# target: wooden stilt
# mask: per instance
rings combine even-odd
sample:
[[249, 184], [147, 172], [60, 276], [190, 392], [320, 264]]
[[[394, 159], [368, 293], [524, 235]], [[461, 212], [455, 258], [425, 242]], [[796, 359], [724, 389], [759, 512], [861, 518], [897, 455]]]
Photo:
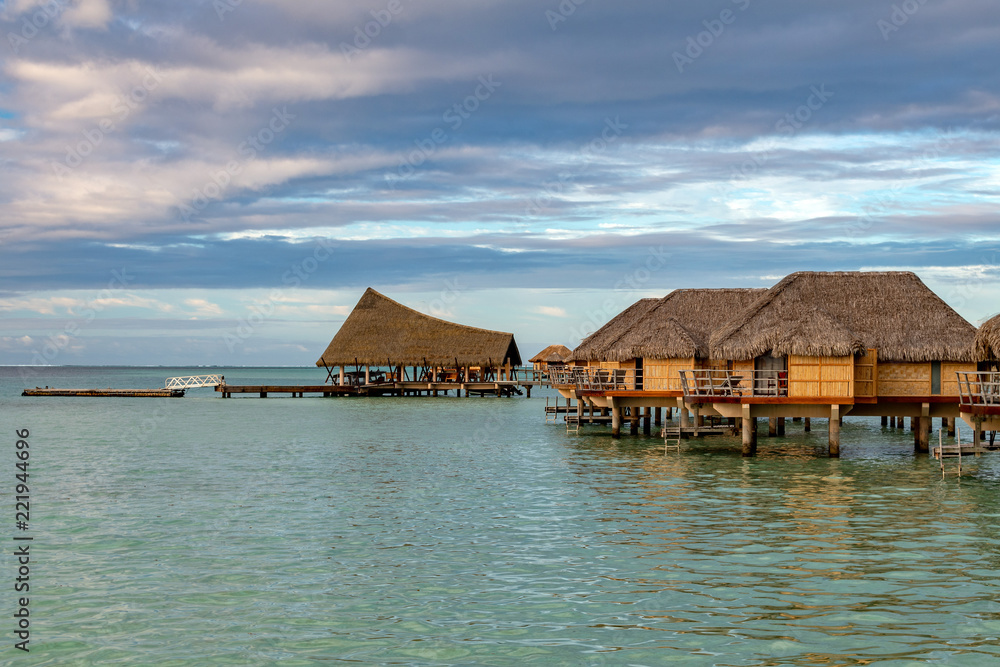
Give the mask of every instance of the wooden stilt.
[[651, 436], [651, 422], [652, 416], [650, 407], [643, 408], [643, 435], [647, 436]]
[[779, 417], [777, 420], [777, 435], [782, 438], [785, 434], [785, 418]]
[[638, 408], [630, 408], [629, 422], [630, 430], [630, 435], [634, 436], [639, 434], [639, 423]]
[[612, 438], [617, 439], [621, 437], [622, 413], [622, 407], [614, 405], [614, 399], [612, 399], [612, 403], [610, 408], [612, 420]]
[[777, 418], [771, 417], [768, 424], [768, 437], [775, 437], [777, 434]]
[[742, 455], [745, 457], [752, 457], [756, 455], [757, 445], [756, 423], [757, 419], [748, 417], [749, 411], [747, 408], [742, 419]]
[[831, 415], [829, 421], [829, 432], [828, 436], [829, 456], [835, 458], [840, 456], [840, 405], [831, 405]]
[[654, 410], [654, 426], [662, 426], [662, 414], [663, 408], [658, 406]]
[[956, 424], [957, 418], [952, 418], [948, 420], [948, 435], [951, 437], [955, 437], [956, 433]]
[[888, 426], [888, 416], [882, 416], [881, 419], [881, 426], [884, 428]]
[[931, 421], [929, 417], [914, 418], [917, 420], [917, 436], [915, 444], [915, 451], [918, 453], [929, 453], [929, 440]]
[[810, 432], [811, 430], [811, 418], [805, 418], [803, 419], [804, 427], [804, 432]]

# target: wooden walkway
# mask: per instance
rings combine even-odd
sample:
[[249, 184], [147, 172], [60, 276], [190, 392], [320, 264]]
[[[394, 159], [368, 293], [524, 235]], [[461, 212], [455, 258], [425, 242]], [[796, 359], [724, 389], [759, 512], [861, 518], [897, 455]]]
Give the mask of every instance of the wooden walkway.
[[69, 397], [116, 397], [133, 398], [137, 397], [178, 398], [185, 396], [185, 391], [181, 389], [74, 389], [38, 388], [34, 389], [26, 389], [22, 392], [22, 396]]
[[261, 398], [266, 398], [272, 395], [290, 395], [295, 398], [303, 397], [307, 394], [328, 397], [423, 396], [448, 395], [450, 391], [455, 391], [457, 396], [484, 395], [507, 396], [520, 395], [518, 383], [511, 381], [458, 383], [450, 382], [428, 382], [410, 381], [361, 385], [239, 385], [222, 384], [215, 387], [215, 391], [222, 394], [223, 398], [229, 398], [236, 394], [256, 395]]

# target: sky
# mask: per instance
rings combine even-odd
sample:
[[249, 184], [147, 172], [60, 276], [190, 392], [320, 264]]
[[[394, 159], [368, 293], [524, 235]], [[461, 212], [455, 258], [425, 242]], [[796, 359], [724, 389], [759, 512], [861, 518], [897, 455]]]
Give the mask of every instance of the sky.
[[525, 359], [552, 342], [571, 346], [636, 300], [686, 287], [766, 287], [797, 270], [911, 270], [974, 325], [1000, 310], [1000, 14], [994, 0], [678, 1], [538, 0], [8, 0], [0, 7], [0, 364], [312, 365], [368, 286], [421, 311], [462, 323], [514, 333]]

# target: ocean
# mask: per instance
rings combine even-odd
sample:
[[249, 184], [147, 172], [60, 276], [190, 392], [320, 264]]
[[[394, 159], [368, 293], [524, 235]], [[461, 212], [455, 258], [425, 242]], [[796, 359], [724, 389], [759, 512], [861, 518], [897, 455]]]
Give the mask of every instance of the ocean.
[[[840, 459], [828, 459], [823, 421], [808, 434], [791, 422], [785, 438], [761, 438], [757, 458], [743, 459], [737, 438], [686, 440], [680, 453], [664, 453], [659, 437], [610, 437], [609, 427], [585, 426], [578, 434], [544, 421], [545, 391], [534, 390], [531, 398], [220, 398], [212, 389], [192, 389], [184, 399], [21, 398], [25, 386], [142, 388], [162, 386], [166, 377], [221, 372], [230, 384], [322, 383], [326, 373], [312, 368], [204, 368], [0, 367], [0, 487], [7, 499], [0, 562], [0, 664], [23, 665], [645, 665], [985, 665], [1000, 661], [1000, 453], [966, 460], [965, 475], [943, 478], [936, 460], [914, 454], [910, 431], [882, 430], [877, 419], [846, 419]], [[30, 518], [16, 518], [15, 495], [30, 497]]]

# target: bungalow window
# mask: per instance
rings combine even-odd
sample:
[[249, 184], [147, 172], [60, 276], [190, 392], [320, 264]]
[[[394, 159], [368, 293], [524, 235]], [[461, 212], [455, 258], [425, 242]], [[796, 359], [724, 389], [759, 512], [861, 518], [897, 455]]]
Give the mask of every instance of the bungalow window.
[[931, 395], [939, 395], [941, 392], [941, 361], [931, 361]]

